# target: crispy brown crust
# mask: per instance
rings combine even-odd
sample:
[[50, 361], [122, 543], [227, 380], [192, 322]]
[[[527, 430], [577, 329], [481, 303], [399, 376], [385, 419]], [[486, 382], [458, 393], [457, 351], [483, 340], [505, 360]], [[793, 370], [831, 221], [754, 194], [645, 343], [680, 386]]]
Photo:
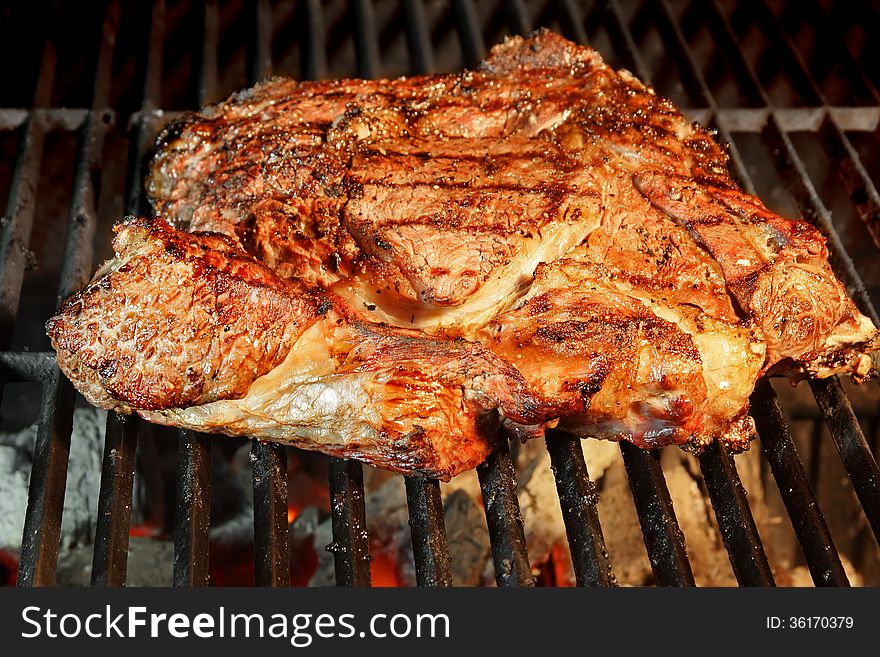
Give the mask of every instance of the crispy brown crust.
[[321, 291], [295, 280], [283, 280], [222, 236], [190, 234], [176, 231], [162, 220], [130, 219], [116, 226], [114, 248], [117, 254], [85, 289], [68, 299], [46, 326], [60, 365], [75, 380], [88, 382], [83, 392], [92, 402], [107, 408], [159, 409], [202, 404], [218, 399], [241, 397], [253, 381], [281, 363], [300, 334], [328, 308]]
[[[767, 346], [766, 368], [786, 372], [795, 377], [804, 372], [816, 374], [829, 362], [839, 360], [842, 369], [858, 370], [859, 354], [877, 343], [877, 331], [865, 330], [864, 319], [830, 268], [825, 240], [816, 228], [805, 222], [785, 220], [766, 209], [760, 200], [733, 189], [721, 189], [664, 173], [647, 171], [634, 174], [635, 184], [651, 203], [682, 223], [719, 264], [730, 291], [744, 315], [762, 330]], [[860, 335], [860, 339], [837, 341], [837, 336]], [[853, 352], [854, 343], [862, 350]]]

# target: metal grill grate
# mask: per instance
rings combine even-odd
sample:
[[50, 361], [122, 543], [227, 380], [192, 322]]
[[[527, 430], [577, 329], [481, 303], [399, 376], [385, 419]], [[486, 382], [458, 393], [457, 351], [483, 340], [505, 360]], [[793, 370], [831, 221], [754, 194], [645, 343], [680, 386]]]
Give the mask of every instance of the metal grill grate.
[[[29, 62], [11, 77], [35, 91], [25, 102], [15, 90], [0, 111], [0, 129], [18, 140], [0, 241], [0, 371], [3, 383], [34, 381], [43, 387], [18, 583], [29, 586], [54, 583], [75, 395], [49, 352], [24, 350], [14, 340], [36, 211], [41, 167], [51, 158], [46, 139], [55, 132], [76, 134], [78, 145], [58, 301], [86, 283], [93, 269], [105, 140], [117, 122], [130, 121], [130, 162], [124, 210], [134, 215], [148, 212], [142, 190], [144, 159], [160, 126], [187, 104], [198, 107], [275, 72], [310, 78], [451, 70], [476, 63], [503, 33], [525, 33], [544, 24], [579, 42], [595, 44], [613, 64], [625, 66], [675, 100], [689, 116], [714, 127], [729, 147], [734, 174], [749, 193], [757, 192], [740, 144], [753, 136], [770, 146], [775, 165], [799, 211], [828, 237], [832, 265], [862, 311], [879, 325], [877, 312], [792, 138], [797, 132], [818, 136], [843, 182], [865, 230], [880, 244], [880, 195], [850, 135], [864, 135], [876, 145], [880, 103], [875, 33], [880, 17], [872, 4], [791, 3], [648, 0], [625, 7], [613, 0], [544, 2], [402, 1], [303, 2], [173, 3], [107, 3], [95, 14], [67, 9], [52, 21], [27, 10], [6, 13], [7, 30], [46, 29], [34, 77]], [[771, 385], [761, 381], [751, 401], [762, 448], [777, 484], [816, 585], [848, 585], [848, 579]], [[138, 420], [111, 415], [108, 421], [92, 575], [94, 586], [125, 584]], [[578, 585], [614, 585], [615, 579], [599, 522], [597, 498], [577, 439], [551, 431], [547, 439]], [[182, 431], [179, 437], [173, 580], [175, 585], [208, 585], [208, 538], [211, 483], [211, 438]], [[652, 569], [658, 585], [694, 585], [694, 577], [657, 454], [620, 445]], [[742, 585], [774, 585], [774, 579], [731, 453], [716, 443], [698, 461], [735, 576]], [[286, 457], [283, 447], [253, 443], [255, 584], [281, 586], [289, 584]], [[478, 468], [498, 585], [534, 585], [507, 444]], [[880, 471], [839, 379], [811, 382], [814, 394], [876, 539], [880, 539]], [[332, 529], [337, 584], [349, 586], [370, 585], [370, 560], [361, 465], [331, 458]], [[452, 582], [438, 481], [406, 479], [418, 585], [445, 586]], [[73, 15], [97, 40], [88, 83], [70, 82], [62, 27]], [[126, 69], [141, 89], [136, 107], [115, 86]], [[806, 30], [827, 67], [805, 60], [799, 37]], [[824, 96], [818, 76], [839, 83], [832, 98]], [[856, 51], [843, 41], [849, 33], [869, 35]], [[119, 54], [122, 32], [144, 35]], [[717, 100], [720, 79], [739, 96]], [[91, 84], [89, 105], [69, 103]], [[744, 46], [757, 33], [763, 50], [756, 55]], [[238, 38], [243, 55], [228, 46]], [[20, 59], [5, 56], [6, 67]]]

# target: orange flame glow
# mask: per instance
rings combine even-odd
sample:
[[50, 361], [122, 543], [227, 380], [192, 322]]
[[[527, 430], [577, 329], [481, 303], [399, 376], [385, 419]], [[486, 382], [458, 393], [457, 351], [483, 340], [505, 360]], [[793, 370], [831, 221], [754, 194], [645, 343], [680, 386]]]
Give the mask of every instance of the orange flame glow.
[[376, 550], [372, 551], [371, 572], [371, 579], [373, 587], [397, 587], [401, 586], [397, 573], [395, 562], [389, 557], [380, 551]]

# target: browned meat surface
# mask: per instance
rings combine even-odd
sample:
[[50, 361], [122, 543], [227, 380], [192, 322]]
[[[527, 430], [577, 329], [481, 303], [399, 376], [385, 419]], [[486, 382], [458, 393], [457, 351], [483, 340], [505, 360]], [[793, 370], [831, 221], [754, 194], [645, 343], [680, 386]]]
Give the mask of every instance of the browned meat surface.
[[360, 321], [342, 300], [297, 280], [283, 280], [222, 236], [179, 232], [160, 220], [133, 219], [118, 225], [114, 246], [117, 256], [100, 269], [92, 283], [65, 303], [47, 327], [62, 368], [92, 404], [125, 412], [135, 411], [151, 421], [234, 435], [248, 435], [363, 459], [388, 468], [446, 478], [483, 461], [493, 445], [501, 414], [515, 422], [532, 423], [547, 416], [518, 371], [479, 343], [434, 338], [414, 331], [396, 330]]
[[[97, 404], [135, 410], [155, 421], [223, 433], [252, 435], [368, 460], [386, 467], [446, 476], [478, 464], [492, 446], [491, 429], [501, 420], [516, 433], [535, 435], [554, 423], [580, 435], [629, 440], [645, 447], [724, 440], [740, 447], [749, 436], [748, 397], [758, 376], [769, 369], [795, 376], [851, 372], [862, 379], [878, 342], [877, 330], [854, 306], [828, 266], [824, 240], [809, 224], [780, 218], [740, 191], [728, 175], [726, 156], [706, 131], [685, 121], [675, 107], [623, 71], [609, 69], [596, 52], [546, 32], [501, 43], [479, 69], [458, 74], [379, 80], [296, 81], [272, 79], [170, 126], [161, 137], [147, 186], [155, 211], [183, 230], [221, 234], [195, 237], [152, 223], [151, 239], [123, 239], [111, 264], [49, 324], [64, 372]], [[215, 289], [229, 269], [217, 259], [239, 262], [238, 296], [228, 299]], [[219, 316], [231, 311], [237, 319], [224, 339]], [[162, 242], [189, 245], [167, 251]]]
[[604, 212], [601, 225], [591, 233], [586, 243], [554, 262], [540, 265], [528, 293], [513, 310], [501, 314], [483, 331], [493, 350], [512, 361], [563, 421], [563, 427], [582, 435], [615, 438], [622, 436], [644, 446], [706, 441], [721, 434], [727, 442], [742, 445], [748, 440], [747, 400], [765, 357], [763, 344], [753, 329], [739, 320], [726, 293], [718, 265], [690, 239], [688, 233], [651, 206], [622, 175], [617, 186], [606, 185], [620, 202]]
[[89, 286], [66, 301], [46, 326], [61, 365], [91, 403], [118, 410], [151, 409], [197, 405], [220, 399], [242, 397], [254, 381], [280, 364], [304, 330], [329, 308], [320, 291], [297, 280], [283, 280], [249, 256], [227, 238], [210, 235], [189, 235], [173, 230], [162, 220], [135, 219], [119, 224], [113, 245], [118, 257], [102, 266]]
[[692, 180], [665, 176], [661, 173], [640, 172], [635, 175], [636, 185], [652, 203], [686, 226], [696, 240], [707, 249], [720, 265], [729, 289], [746, 315], [761, 328], [767, 344], [767, 366], [796, 376], [802, 372], [818, 375], [839, 369], [851, 369], [856, 376], [865, 376], [872, 366], [864, 348], [877, 338], [871, 322], [859, 312], [830, 268], [825, 241], [815, 228], [804, 222], [787, 221], [767, 210], [759, 200], [734, 189], [719, 189], [709, 185], [698, 185]]

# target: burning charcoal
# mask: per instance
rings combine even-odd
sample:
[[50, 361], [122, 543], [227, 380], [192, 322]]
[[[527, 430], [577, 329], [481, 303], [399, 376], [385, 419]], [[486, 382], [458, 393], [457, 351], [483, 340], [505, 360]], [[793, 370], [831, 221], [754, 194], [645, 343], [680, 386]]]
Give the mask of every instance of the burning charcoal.
[[[129, 540], [126, 586], [131, 587], [154, 586], [170, 586], [172, 581], [173, 542], [169, 540], [159, 540], [132, 536]], [[68, 586], [86, 586], [90, 583], [93, 553], [92, 547], [81, 545], [62, 551], [59, 555], [56, 579], [59, 585]]]
[[[373, 557], [372, 569], [374, 584], [414, 586], [415, 580], [407, 506], [404, 480], [399, 477], [391, 477], [365, 496], [366, 512], [370, 533], [370, 550]], [[319, 566], [309, 582], [309, 586], [331, 586], [335, 584], [334, 555], [325, 548], [333, 543], [331, 522], [329, 518], [316, 527], [314, 534], [314, 544]]]
[[0, 436], [0, 494], [0, 548], [17, 554], [21, 542], [28, 491], [30, 464], [30, 455], [25, 447], [10, 441], [10, 434]]
[[[97, 504], [100, 482], [101, 462], [106, 421], [106, 412], [90, 407], [75, 409], [62, 523], [62, 552], [77, 545], [91, 543], [94, 535], [94, 514]], [[16, 551], [20, 548], [37, 424], [35, 423], [17, 432], [0, 435], [0, 535], [0, 548]]]
[[618, 447], [615, 459], [607, 467], [602, 476], [594, 479], [600, 494], [599, 514], [606, 546], [611, 556], [615, 574], [619, 584], [640, 586], [650, 582], [653, 577], [638, 519], [634, 506], [624, 465]]
[[491, 548], [485, 516], [480, 506], [462, 488], [449, 493], [444, 504], [444, 517], [452, 567], [453, 585], [458, 586], [475, 586], [480, 584], [482, 575], [490, 558]]
[[[366, 512], [370, 534], [370, 548], [374, 560], [372, 565], [374, 585], [393, 584], [396, 577], [398, 585], [412, 586], [416, 584], [409, 517], [404, 479], [400, 477], [391, 477], [375, 490], [366, 494]], [[387, 572], [393, 568], [394, 573]]]
[[698, 467], [690, 454], [680, 451], [666, 450], [663, 454], [663, 468], [679, 525], [685, 536], [687, 549], [696, 583], [701, 586], [735, 586], [736, 582], [726, 550], [723, 544], [714, 513], [707, 497], [702, 494], [698, 482], [702, 483]]
[[319, 561], [316, 555], [315, 534], [317, 529], [321, 522], [321, 511], [313, 506], [302, 509], [289, 526], [289, 539], [291, 582], [292, 586], [307, 586], [318, 568]]
[[574, 585], [575, 580], [568, 551], [567, 540], [554, 476], [550, 468], [550, 459], [546, 449], [542, 449], [537, 456], [524, 466], [518, 476], [518, 499], [523, 518], [526, 540], [531, 566], [535, 568], [548, 562], [555, 549], [561, 549], [566, 557], [561, 561], [564, 584]]
[[213, 482], [211, 497], [213, 523], [209, 532], [211, 567], [211, 579], [215, 584], [246, 585], [253, 583], [253, 548], [254, 528], [252, 472], [250, 462], [250, 444], [245, 444], [238, 448], [229, 462], [223, 458], [212, 458]]

